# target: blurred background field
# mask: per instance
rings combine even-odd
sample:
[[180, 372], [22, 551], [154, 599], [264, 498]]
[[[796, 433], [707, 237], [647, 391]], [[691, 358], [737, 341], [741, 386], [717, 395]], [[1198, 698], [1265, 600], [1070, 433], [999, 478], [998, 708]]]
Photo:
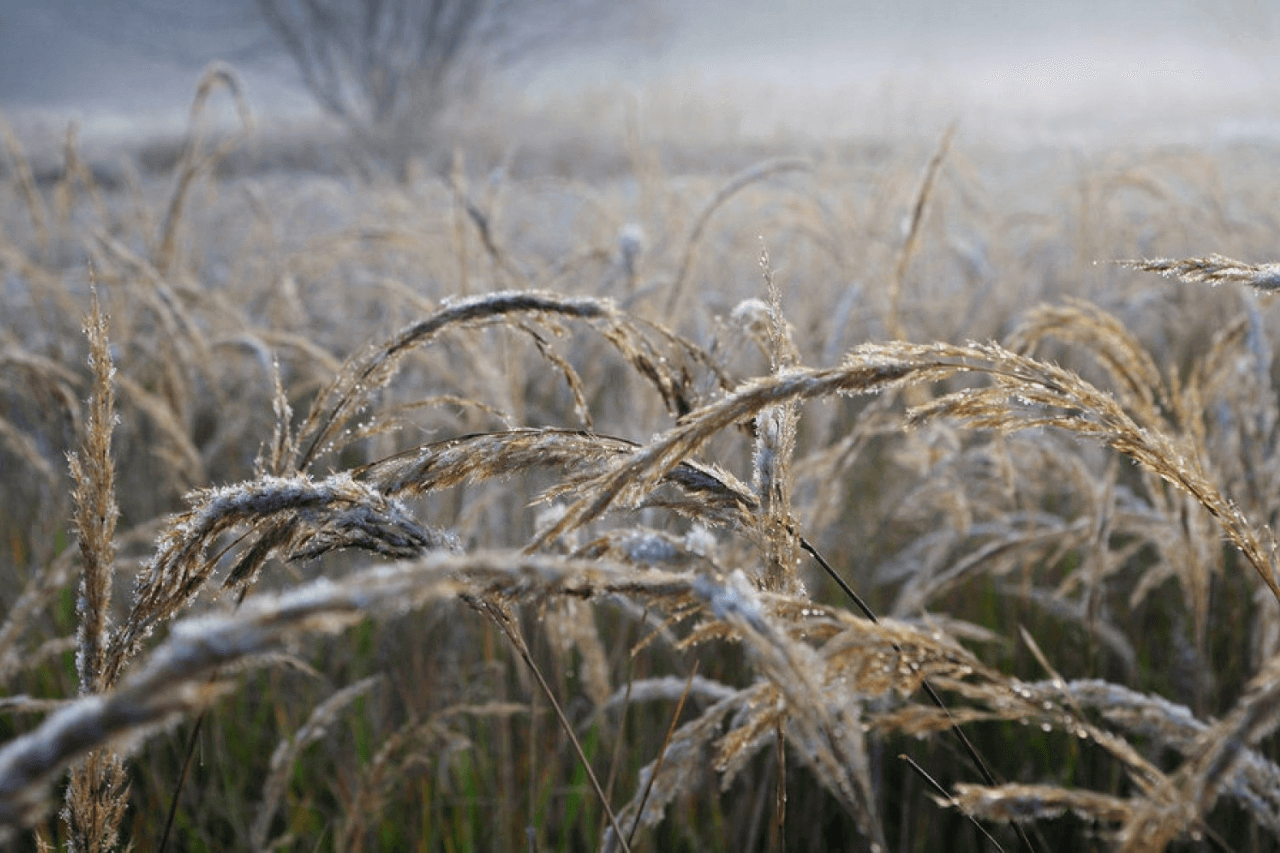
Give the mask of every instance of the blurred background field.
[[[685, 370], [700, 403], [776, 368], [778, 334], [762, 332], [772, 278], [800, 365], [831, 367], [864, 342], [1005, 342], [1067, 367], [1132, 404], [1148, 374], [1130, 364], [1144, 350], [1167, 388], [1153, 393], [1152, 415], [1259, 529], [1279, 520], [1274, 298], [1235, 285], [1199, 286], [1119, 267], [1119, 259], [1223, 255], [1258, 264], [1275, 258], [1280, 191], [1280, 86], [1274, 57], [1280, 19], [1261, 3], [962, 4], [770, 3], [641, 4], [596, 47], [589, 26], [519, 62], [459, 83], [446, 100], [379, 124], [324, 112], [250, 4], [59, 3], [0, 5], [0, 569], [2, 741], [11, 742], [80, 690], [76, 651], [79, 568], [67, 454], [81, 448], [92, 381], [84, 325], [96, 281], [116, 371], [115, 492], [120, 512], [112, 624], [128, 621], [132, 578], [154, 553], [167, 516], [198, 502], [192, 490], [256, 480], [278, 421], [276, 377], [297, 421], [350, 357], [462, 299], [516, 289], [609, 300], [640, 328], [662, 327], [686, 339], [647, 374], [592, 326], [569, 319], [489, 322], [460, 328], [417, 351], [309, 476], [352, 470], [424, 443], [519, 427], [581, 429], [642, 444], [681, 423], [652, 376]], [[1205, 724], [1231, 715], [1280, 648], [1280, 607], [1200, 504], [1104, 447], [1048, 427], [1006, 435], [939, 420], [905, 431], [903, 411], [974, 383], [955, 377], [890, 395], [806, 401], [786, 487], [803, 534], [879, 613], [956, 638], [992, 670], [1029, 683], [1050, 678], [1020, 628], [1066, 679], [1101, 679], [1176, 704]], [[185, 783], [179, 784], [194, 713], [137, 744], [120, 836], [138, 851], [156, 850], [176, 791], [175, 849], [250, 849], [266, 837], [284, 849], [597, 850], [608, 818], [561, 726], [510, 639], [478, 610], [447, 601], [288, 646], [208, 708]], [[680, 699], [686, 677], [740, 689], [766, 679], [750, 649], [721, 635], [689, 648], [681, 619], [618, 594], [587, 604], [552, 596], [515, 602], [523, 634], [618, 810], [642, 794], [641, 769], [665, 754], [673, 715], [690, 722], [717, 701], [714, 686]], [[724, 788], [710, 773], [633, 839], [638, 850], [862, 849], [866, 826], [804, 757], [756, 748]], [[968, 849], [1107, 849], [1129, 824], [1046, 805], [1026, 840], [995, 819], [988, 840], [896, 757], [904, 751], [945, 786], [981, 782], [947, 734], [887, 721], [906, 696], [867, 695], [867, 772], [884, 839], [893, 850]], [[1114, 754], [1037, 716], [967, 725], [972, 741], [1005, 780], [1140, 800], [1146, 793]], [[449, 532], [465, 553], [525, 547], [558, 516], [533, 499], [558, 476], [534, 466], [411, 501], [424, 525]], [[706, 531], [655, 506], [565, 536], [556, 553], [620, 555], [619, 536], [660, 531], [700, 571], [742, 568], [755, 578], [769, 548], [754, 532]], [[1174, 849], [1275, 850], [1280, 808], [1241, 796], [1214, 802], [1171, 842]], [[335, 690], [360, 682], [362, 690], [298, 756], [257, 836], [271, 756]], [[343, 575], [375, 559], [350, 552], [266, 564], [254, 594]], [[748, 426], [721, 432], [697, 454], [747, 483], [759, 476], [759, 440]], [[1133, 726], [1131, 746], [1170, 777], [1191, 764], [1192, 749]], [[817, 565], [801, 561], [797, 575], [815, 604], [854, 609]], [[70, 831], [53, 808], [18, 843], [65, 845]], [[219, 577], [188, 604], [193, 614], [229, 608]], [[1247, 745], [1273, 771], [1278, 751], [1269, 730]], [[400, 430], [360, 435], [378, 412], [396, 417]], [[628, 684], [675, 682], [633, 701]], [[781, 829], [774, 787], [780, 775], [788, 797]], [[1195, 418], [1172, 404], [1187, 388]]]

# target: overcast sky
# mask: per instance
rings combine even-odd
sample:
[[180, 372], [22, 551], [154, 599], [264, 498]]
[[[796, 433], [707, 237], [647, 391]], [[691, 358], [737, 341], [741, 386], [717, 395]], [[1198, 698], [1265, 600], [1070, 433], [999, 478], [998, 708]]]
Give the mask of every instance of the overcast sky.
[[189, 101], [195, 79], [205, 62], [224, 54], [234, 57], [263, 44], [266, 37], [253, 12], [252, 0], [13, 0], [0, 0], [0, 106], [103, 107], [118, 109], [149, 109]]
[[[897, 74], [938, 85], [964, 85], [993, 99], [1036, 96], [1050, 99], [1126, 97], [1157, 91], [1211, 100], [1275, 85], [1280, 6], [1243, 0], [966, 0], [962, 3], [933, 0], [707, 0], [685, 3], [671, 1], [673, 26], [660, 52], [610, 65], [616, 47], [568, 73], [545, 77], [555, 86], [583, 77], [582, 73], [656, 76], [691, 67], [705, 77], [761, 78], [787, 85], [832, 86], [870, 74]], [[247, 0], [0, 0], [0, 107], [7, 111], [36, 107], [60, 110], [154, 111], [187, 105], [201, 66], [215, 56], [232, 55], [256, 107], [307, 104], [287, 66], [243, 60], [267, 43]]]

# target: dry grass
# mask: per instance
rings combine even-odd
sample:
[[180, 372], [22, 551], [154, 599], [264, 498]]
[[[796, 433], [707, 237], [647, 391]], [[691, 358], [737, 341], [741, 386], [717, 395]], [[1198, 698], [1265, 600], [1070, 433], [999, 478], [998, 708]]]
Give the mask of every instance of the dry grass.
[[42, 186], [17, 135], [1, 124], [10, 165], [0, 189], [5, 325], [0, 332], [0, 502], [4, 523], [0, 832], [20, 849], [157, 850], [173, 801], [172, 849], [823, 849], [856, 833], [858, 850], [972, 849], [1276, 849], [1280, 844], [1280, 769], [1273, 735], [1280, 720], [1280, 577], [1272, 528], [1280, 519], [1280, 420], [1269, 296], [1205, 283], [1274, 289], [1275, 268], [1208, 257], [1095, 264], [1098, 260], [1208, 248], [1257, 255], [1275, 238], [1274, 193], [1252, 175], [1275, 151], [1091, 151], [1058, 186], [1035, 179], [1045, 154], [983, 150], [957, 131], [897, 153], [835, 145], [776, 152], [737, 171], [688, 170], [656, 140], [629, 138], [627, 163], [556, 177], [511, 150], [482, 181], [462, 144], [451, 162], [398, 183], [278, 172], [219, 176], [240, 138], [206, 141], [197, 128], [219, 84], [244, 108], [233, 72], [216, 67], [202, 83], [182, 153], [166, 180], [134, 172], [127, 188], [101, 189], [69, 132], [61, 178]]

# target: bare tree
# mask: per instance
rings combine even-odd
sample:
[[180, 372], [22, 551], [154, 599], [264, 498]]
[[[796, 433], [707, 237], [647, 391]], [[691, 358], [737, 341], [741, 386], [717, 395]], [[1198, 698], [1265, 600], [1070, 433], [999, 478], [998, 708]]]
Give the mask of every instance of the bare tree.
[[596, 41], [603, 37], [650, 36], [655, 30], [659, 0], [256, 0], [264, 20], [300, 69], [303, 81], [324, 109], [356, 129], [401, 132], [408, 126], [418, 128], [433, 121], [451, 98], [461, 95], [486, 75], [577, 42]]

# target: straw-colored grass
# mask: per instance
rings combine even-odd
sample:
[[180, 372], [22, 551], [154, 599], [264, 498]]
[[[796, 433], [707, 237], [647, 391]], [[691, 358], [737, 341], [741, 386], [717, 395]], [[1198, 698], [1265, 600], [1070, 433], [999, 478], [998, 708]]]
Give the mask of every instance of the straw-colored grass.
[[[1271, 150], [1087, 151], [1056, 185], [1035, 178], [1051, 154], [985, 149], [960, 129], [886, 150], [807, 140], [716, 171], [634, 132], [625, 150], [559, 173], [551, 147], [488, 162], [485, 144], [458, 129], [456, 154], [395, 181], [230, 164], [252, 127], [234, 72], [218, 66], [203, 80], [173, 172], [103, 188], [70, 131], [54, 185], [38, 180], [19, 134], [2, 124], [0, 434], [5, 592], [0, 594], [0, 838], [19, 849], [818, 850], [1274, 849], [1280, 845], [1280, 771], [1274, 743], [1280, 703], [1280, 408], [1274, 382], [1275, 264], [1239, 263], [1207, 251], [1264, 257], [1275, 239], [1274, 195], [1252, 167], [1276, 159]], [[206, 138], [199, 118], [220, 85], [242, 110], [235, 136]], [[1188, 260], [1110, 261], [1160, 253]]]

